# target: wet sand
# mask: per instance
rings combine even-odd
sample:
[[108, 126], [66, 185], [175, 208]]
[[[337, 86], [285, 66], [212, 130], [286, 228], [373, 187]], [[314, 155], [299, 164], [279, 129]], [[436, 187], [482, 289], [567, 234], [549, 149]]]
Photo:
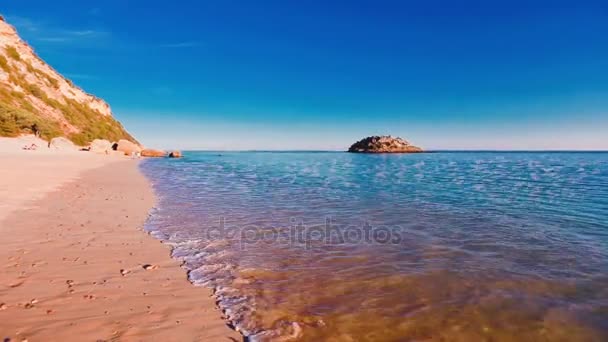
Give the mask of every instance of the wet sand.
[[170, 258], [170, 248], [147, 234], [141, 229], [155, 200], [149, 182], [139, 173], [136, 161], [118, 157], [100, 156], [27, 154], [0, 154], [0, 235], [0, 338], [15, 341], [92, 341], [109, 340], [132, 341], [154, 340], [171, 341], [241, 341], [241, 336], [225, 325], [208, 289], [191, 286], [179, 262]]

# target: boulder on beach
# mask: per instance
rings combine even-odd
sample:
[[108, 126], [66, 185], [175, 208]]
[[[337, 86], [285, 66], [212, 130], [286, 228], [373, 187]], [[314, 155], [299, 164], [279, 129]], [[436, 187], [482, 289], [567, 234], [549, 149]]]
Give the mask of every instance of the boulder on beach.
[[102, 139], [96, 139], [91, 142], [91, 143], [89, 147], [90, 152], [106, 154], [110, 153], [113, 149], [112, 148], [112, 144], [110, 141]]
[[79, 149], [73, 142], [68, 139], [64, 137], [58, 137], [51, 139], [48, 144], [48, 148], [61, 151], [78, 151]]
[[136, 144], [132, 142], [127, 140], [122, 139], [117, 142], [113, 144], [112, 149], [118, 151], [123, 152], [124, 154], [128, 156], [134, 153], [138, 153], [141, 152], [141, 147]]
[[355, 143], [349, 148], [348, 152], [361, 153], [417, 153], [424, 152], [422, 149], [411, 144], [402, 138], [389, 136], [370, 136], [372, 137], [367, 137]]
[[167, 156], [167, 153], [166, 152], [162, 150], [148, 149], [143, 149], [141, 152], [141, 156], [144, 157], [163, 157]]
[[177, 151], [172, 151], [169, 155], [170, 158], [180, 158], [182, 157], [182, 153], [181, 152], [176, 150]]

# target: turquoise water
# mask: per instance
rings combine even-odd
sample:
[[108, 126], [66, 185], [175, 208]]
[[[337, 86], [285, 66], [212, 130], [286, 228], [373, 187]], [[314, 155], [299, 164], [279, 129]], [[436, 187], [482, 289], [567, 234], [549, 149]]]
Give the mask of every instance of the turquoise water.
[[141, 164], [144, 172], [152, 181], [160, 200], [146, 227], [156, 236], [174, 246], [174, 256], [184, 260], [193, 283], [214, 288], [219, 305], [234, 326], [253, 340], [279, 340], [282, 336], [303, 341], [404, 341], [408, 340], [579, 341], [608, 340], [608, 153], [445, 152], [407, 155], [366, 155], [330, 152], [189, 152], [182, 160], [150, 159]]

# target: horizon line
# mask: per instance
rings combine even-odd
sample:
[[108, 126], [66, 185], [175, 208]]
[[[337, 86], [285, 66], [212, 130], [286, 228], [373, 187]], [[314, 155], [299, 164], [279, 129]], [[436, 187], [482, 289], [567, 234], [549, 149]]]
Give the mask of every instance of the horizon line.
[[608, 149], [600, 149], [596, 150], [590, 149], [561, 149], [557, 150], [551, 149], [437, 149], [427, 150], [417, 153], [365, 153], [349, 152], [346, 150], [330, 150], [308, 149], [228, 149], [224, 150], [218, 149], [181, 149], [185, 152], [325, 152], [342, 153], [365, 154], [416, 154], [450, 152], [450, 153], [483, 152], [496, 152], [511, 153], [516, 152], [523, 153], [527, 152], [544, 153], [608, 153]]

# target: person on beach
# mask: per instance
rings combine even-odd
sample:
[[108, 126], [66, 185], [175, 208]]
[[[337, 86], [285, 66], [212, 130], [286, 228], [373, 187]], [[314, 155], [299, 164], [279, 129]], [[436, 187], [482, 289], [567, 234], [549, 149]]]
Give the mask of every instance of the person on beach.
[[40, 136], [40, 131], [36, 123], [34, 123], [31, 127], [32, 132], [35, 136], [37, 138], [41, 137]]

